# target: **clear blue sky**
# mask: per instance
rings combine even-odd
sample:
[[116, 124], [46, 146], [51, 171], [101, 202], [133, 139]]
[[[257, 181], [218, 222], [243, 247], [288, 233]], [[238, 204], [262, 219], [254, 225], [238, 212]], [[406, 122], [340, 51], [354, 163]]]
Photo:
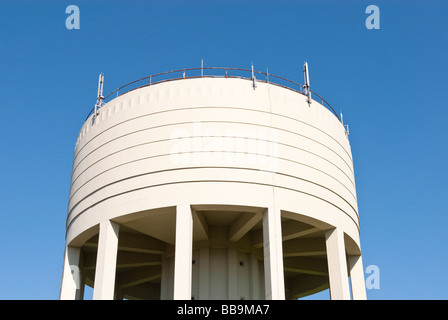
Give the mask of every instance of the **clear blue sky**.
[[[98, 73], [105, 72], [105, 94], [126, 83], [150, 74], [180, 68], [199, 67], [203, 58], [205, 66], [223, 66], [249, 68], [252, 61], [256, 70], [270, 72], [302, 83], [302, 63], [308, 60], [312, 88], [344, 114], [344, 122], [349, 124], [357, 187], [364, 267], [376, 264], [380, 270], [380, 289], [367, 291], [368, 299], [448, 299], [447, 267], [448, 263], [447, 229], [448, 225], [448, 146], [447, 142], [448, 98], [448, 1], [212, 1], [151, 1], [4, 1], [0, 3], [0, 221], [0, 299], [58, 299], [64, 250], [65, 223], [73, 153], [78, 132], [96, 99]], [[380, 10], [380, 30], [368, 30], [365, 26], [366, 6], [376, 4]], [[80, 10], [80, 30], [68, 30], [65, 25], [67, 5], [76, 4]]]

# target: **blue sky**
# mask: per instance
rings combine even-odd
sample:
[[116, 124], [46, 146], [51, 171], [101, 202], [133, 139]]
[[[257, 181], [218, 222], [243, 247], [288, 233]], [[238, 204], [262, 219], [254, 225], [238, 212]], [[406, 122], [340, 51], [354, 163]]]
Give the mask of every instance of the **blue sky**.
[[[356, 176], [364, 267], [375, 265], [380, 269], [380, 289], [366, 291], [368, 299], [448, 299], [448, 283], [446, 272], [448, 253], [446, 234], [448, 223], [448, 146], [447, 142], [448, 96], [448, 2], [444, 1], [212, 1], [138, 1], [7, 1], [0, 1], [0, 228], [0, 299], [58, 299], [64, 249], [65, 223], [73, 153], [78, 132], [96, 100], [98, 73], [105, 72], [105, 94], [126, 83], [150, 74], [181, 68], [200, 67], [202, 58], [205, 66], [225, 66], [249, 69], [252, 61], [256, 70], [269, 72], [303, 83], [301, 70], [304, 60], [309, 61], [311, 88], [325, 98], [344, 118], [349, 127]], [[380, 8], [380, 29], [370, 30], [365, 27], [366, 7], [373, 4]], [[66, 29], [66, 6], [76, 4], [80, 11], [80, 30]], [[315, 297], [326, 299], [328, 291]]]

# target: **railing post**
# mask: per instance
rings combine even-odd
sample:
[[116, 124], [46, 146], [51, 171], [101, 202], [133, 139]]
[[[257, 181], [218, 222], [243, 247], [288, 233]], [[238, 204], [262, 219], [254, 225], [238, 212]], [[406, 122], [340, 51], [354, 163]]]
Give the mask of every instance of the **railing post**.
[[[183, 72], [182, 78], [186, 80], [186, 71], [191, 70], [194, 78], [194, 72], [192, 70], [201, 70], [201, 77], [204, 77], [203, 70], [212, 70], [209, 77], [219, 77], [219, 70], [225, 69], [225, 78], [233, 77], [246, 79], [250, 79], [249, 77], [245, 77], [246, 72], [252, 72], [253, 87], [256, 88], [256, 80], [255, 71], [252, 64], [252, 70], [238, 68], [226, 67], [204, 67], [202, 62], [201, 64], [201, 68], [190, 68], [178, 69], [171, 71], [154, 74], [157, 76], [168, 75], [169, 79], [180, 79], [176, 73]], [[270, 77], [274, 79], [272, 83], [284, 87], [286, 87], [296, 91], [304, 95], [309, 95], [310, 99], [312, 91], [305, 86], [285, 78], [271, 74], [270, 76], [267, 67], [265, 72], [256, 72], [260, 74], [265, 74], [265, 82], [269, 84]], [[152, 75], [150, 75], [122, 86], [115, 90], [117, 98], [120, 95], [119, 90], [121, 88], [125, 89], [123, 93], [126, 93], [129, 85], [142, 82], [139, 81], [145, 81], [149, 76], [149, 85], [152, 86]], [[320, 98], [321, 98], [321, 104], [334, 113], [334, 115], [341, 121], [339, 117], [330, 104], [317, 94], [312, 92]], [[235, 73], [234, 76], [229, 76], [227, 72], [230, 70]], [[113, 90], [106, 98], [113, 95]], [[155, 84], [159, 83], [157, 78]], [[296, 90], [296, 86], [298, 86], [298, 90]], [[287, 84], [282, 85], [284, 82]], [[91, 113], [89, 113], [88, 119]]]

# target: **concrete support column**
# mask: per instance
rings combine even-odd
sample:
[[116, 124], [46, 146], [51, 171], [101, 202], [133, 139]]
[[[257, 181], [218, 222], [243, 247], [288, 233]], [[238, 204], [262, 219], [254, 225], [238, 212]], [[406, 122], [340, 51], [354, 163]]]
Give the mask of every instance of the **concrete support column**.
[[163, 300], [173, 300], [174, 276], [173, 278], [174, 272], [174, 265], [173, 260], [174, 260], [173, 256], [169, 255], [171, 256], [163, 256], [162, 259], [162, 264], [161, 287], [161, 292], [160, 299]]
[[350, 300], [350, 294], [348, 278], [347, 267], [344, 238], [344, 233], [340, 229], [336, 228], [325, 232], [326, 242], [326, 246], [328, 267], [331, 299], [334, 300]]
[[95, 274], [95, 279], [93, 297], [94, 300], [114, 300], [116, 268], [117, 255], [118, 247], [119, 225], [111, 221], [107, 220], [100, 223], [99, 234], [97, 258]]
[[191, 300], [192, 269], [192, 248], [193, 224], [192, 211], [189, 205], [178, 205], [176, 208], [176, 226], [175, 253], [174, 276], [174, 289], [173, 296], [174, 300]]
[[250, 274], [251, 278], [251, 296], [253, 300], [261, 300], [263, 296], [260, 296], [260, 273], [257, 255], [253, 252], [250, 255], [250, 264], [251, 270]]
[[237, 250], [234, 248], [228, 248], [227, 260], [228, 286], [228, 299], [231, 300], [237, 300], [239, 299], [238, 292], [238, 269]]
[[353, 256], [354, 255], [348, 257], [351, 284], [352, 294], [353, 300], [365, 300], [367, 299], [366, 295], [366, 291], [362, 259], [361, 255]]
[[63, 274], [60, 293], [60, 300], [81, 300], [81, 284], [80, 259], [80, 255], [81, 249], [76, 247], [66, 246], [64, 257]]
[[210, 295], [210, 290], [209, 285], [210, 287], [209, 266], [210, 255], [209, 251], [210, 251], [209, 247], [203, 247], [199, 249], [199, 298], [200, 300], [204, 300], [209, 299]]
[[124, 294], [123, 289], [116, 288], [115, 291], [115, 295], [114, 300], [123, 300]]
[[265, 296], [267, 300], [284, 300], [285, 298], [283, 262], [282, 236], [281, 225], [281, 214], [280, 210], [270, 207], [265, 212], [263, 218], [263, 234], [264, 256], [265, 282]]
[[[81, 275], [81, 279], [79, 295], [79, 300], [84, 300], [84, 295], [86, 283], [86, 277], [85, 272], [82, 271], [82, 269], [80, 269]], [[82, 255], [81, 257], [81, 267], [82, 265]]]

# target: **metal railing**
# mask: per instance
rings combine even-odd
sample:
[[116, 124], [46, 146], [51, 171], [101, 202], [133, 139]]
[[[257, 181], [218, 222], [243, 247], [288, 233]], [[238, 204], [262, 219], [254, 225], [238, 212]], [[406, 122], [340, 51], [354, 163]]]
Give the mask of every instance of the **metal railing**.
[[[111, 92], [102, 99], [105, 104], [107, 100], [115, 98], [131, 91], [144, 87], [154, 85], [165, 82], [183, 79], [204, 78], [237, 78], [272, 84], [292, 90], [300, 94], [305, 95], [304, 90], [304, 86], [296, 82], [270, 73], [253, 70], [237, 68], [223, 67], [201, 67], [197, 68], [188, 68], [168, 71], [147, 76], [126, 84], [118, 88]], [[315, 97], [319, 98], [320, 102], [337, 117], [340, 122], [341, 120], [339, 116], [328, 102], [315, 92], [311, 90], [309, 91], [314, 95], [313, 100], [317, 101]], [[87, 116], [86, 121], [94, 112], [94, 107]], [[211, 70], [214, 74], [209, 74]], [[248, 72], [250, 76], [245, 76]]]

